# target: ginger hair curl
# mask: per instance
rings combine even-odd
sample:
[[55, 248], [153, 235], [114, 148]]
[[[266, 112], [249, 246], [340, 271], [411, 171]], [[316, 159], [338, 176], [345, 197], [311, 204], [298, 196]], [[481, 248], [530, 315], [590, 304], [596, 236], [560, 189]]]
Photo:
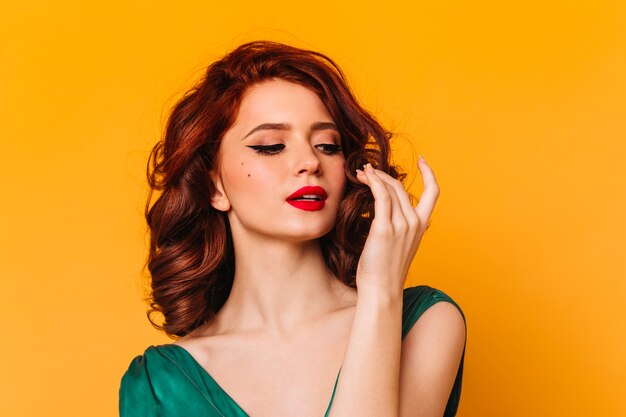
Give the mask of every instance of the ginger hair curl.
[[[212, 318], [227, 300], [232, 287], [234, 272], [234, 255], [232, 237], [226, 214], [212, 207], [210, 201], [215, 188], [208, 175], [217, 163], [218, 152], [222, 138], [235, 121], [240, 103], [247, 89], [256, 83], [277, 78], [299, 84], [314, 91], [325, 105], [341, 134], [347, 182], [345, 193], [339, 208], [334, 228], [319, 240], [327, 268], [346, 285], [356, 289], [356, 268], [374, 216], [374, 199], [369, 188], [356, 179], [355, 170], [367, 163], [401, 181], [406, 175], [390, 164], [390, 140], [393, 134], [382, 127], [373, 116], [360, 106], [350, 89], [342, 70], [328, 57], [321, 53], [271, 41], [254, 41], [243, 44], [208, 66], [201, 80], [182, 97], [173, 108], [168, 118], [163, 138], [153, 148], [148, 159], [147, 176], [150, 189], [144, 212], [150, 235], [149, 255], [146, 263], [150, 276], [150, 294], [145, 298], [149, 305], [147, 316], [152, 325], [174, 339], [184, 336]], [[151, 316], [156, 313], [163, 316], [163, 324], [158, 324]], [[156, 192], [159, 196], [151, 203]]]

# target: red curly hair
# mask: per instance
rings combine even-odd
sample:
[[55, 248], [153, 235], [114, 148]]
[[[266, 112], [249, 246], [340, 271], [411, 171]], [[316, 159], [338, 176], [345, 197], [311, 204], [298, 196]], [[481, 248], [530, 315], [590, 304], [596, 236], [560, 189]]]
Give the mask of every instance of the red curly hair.
[[[216, 163], [222, 137], [235, 121], [239, 106], [246, 89], [265, 80], [278, 78], [304, 86], [316, 93], [325, 105], [341, 134], [347, 183], [334, 228], [319, 240], [328, 270], [349, 287], [356, 288], [356, 269], [374, 214], [374, 199], [368, 186], [355, 179], [355, 170], [368, 163], [402, 181], [406, 175], [390, 164], [390, 140], [393, 134], [382, 127], [373, 116], [360, 106], [350, 89], [342, 71], [330, 58], [321, 53], [270, 41], [254, 41], [242, 45], [209, 66], [203, 77], [174, 107], [168, 119], [164, 136], [153, 148], [148, 161], [147, 174], [150, 190], [145, 212], [150, 234], [150, 247], [146, 265], [150, 273], [151, 292], [146, 300], [150, 305], [147, 316], [152, 325], [172, 338], [182, 337], [212, 318], [228, 298], [233, 283], [234, 265], [232, 237], [226, 213], [214, 209], [209, 203], [215, 188], [208, 175]], [[153, 313], [161, 313], [164, 317], [162, 325], [152, 319]], [[152, 205], [155, 191], [159, 194]]]

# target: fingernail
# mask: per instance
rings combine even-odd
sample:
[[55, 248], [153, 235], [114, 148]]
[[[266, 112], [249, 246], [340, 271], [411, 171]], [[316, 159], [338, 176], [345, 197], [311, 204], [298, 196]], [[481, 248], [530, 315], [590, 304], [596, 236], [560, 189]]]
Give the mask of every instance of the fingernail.
[[364, 172], [362, 170], [358, 169], [356, 169], [357, 174], [364, 174]]
[[367, 163], [366, 166], [366, 170], [367, 168], [368, 172], [373, 172], [373, 168], [371, 164], [372, 163]]
[[419, 158], [420, 160], [425, 161], [422, 155], [420, 153]]

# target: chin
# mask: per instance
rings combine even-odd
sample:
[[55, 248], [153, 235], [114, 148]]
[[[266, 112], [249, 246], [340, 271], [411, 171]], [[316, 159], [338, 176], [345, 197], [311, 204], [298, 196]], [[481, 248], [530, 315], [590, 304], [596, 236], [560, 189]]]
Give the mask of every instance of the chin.
[[316, 228], [312, 228], [311, 225], [305, 225], [300, 228], [296, 228], [292, 229], [292, 233], [284, 235], [286, 240], [297, 242], [301, 242], [315, 240], [321, 238], [326, 235], [334, 229], [334, 223], [322, 227]]

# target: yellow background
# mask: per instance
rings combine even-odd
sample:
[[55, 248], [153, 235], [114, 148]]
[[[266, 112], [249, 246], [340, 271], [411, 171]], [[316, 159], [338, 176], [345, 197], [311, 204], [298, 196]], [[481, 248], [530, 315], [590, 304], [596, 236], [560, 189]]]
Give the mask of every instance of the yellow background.
[[229, 2], [113, 1], [40, 1], [4, 3], [0, 12], [0, 270], [1, 356], [0, 416], [116, 416], [119, 381], [132, 358], [151, 344], [171, 342], [151, 327], [144, 315], [142, 266], [147, 252], [143, 206], [146, 193], [145, 164], [150, 147], [158, 140], [169, 108], [209, 63], [243, 42], [264, 37], [322, 51], [335, 59], [346, 72], [360, 100], [398, 135], [395, 155], [415, 179], [410, 191], [421, 193], [421, 181], [413, 162], [421, 152], [436, 173], [442, 191], [429, 229], [421, 244], [407, 285], [427, 284], [444, 290], [461, 305], [468, 319], [468, 342], [459, 417], [626, 416], [626, 221], [626, 169], [621, 165], [626, 155], [626, 3], [622, 1], [386, 1], [382, 3], [262, 1]]

